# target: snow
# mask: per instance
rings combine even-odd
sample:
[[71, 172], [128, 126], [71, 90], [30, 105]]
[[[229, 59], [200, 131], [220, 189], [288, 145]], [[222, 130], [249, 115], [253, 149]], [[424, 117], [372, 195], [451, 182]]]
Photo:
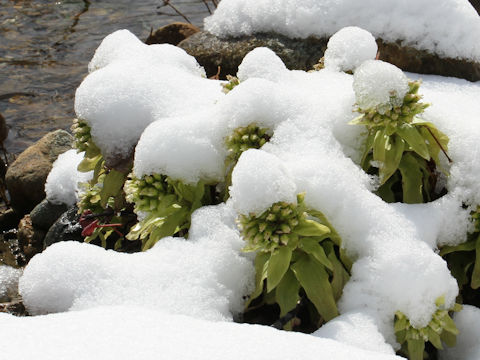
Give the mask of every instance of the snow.
[[238, 213], [247, 215], [251, 213], [259, 215], [276, 202], [284, 201], [288, 203], [296, 203], [296, 186], [291, 176], [286, 168], [279, 159], [273, 155], [261, 150], [250, 149], [242, 153], [239, 160], [232, 173], [232, 185], [230, 188], [230, 195], [234, 206]]
[[334, 360], [402, 360], [399, 357], [367, 351], [331, 340], [317, 338], [310, 335], [281, 331], [265, 326], [205, 321], [184, 316], [168, 314], [158, 310], [147, 310], [143, 308], [122, 306], [120, 307], [101, 307], [85, 311], [77, 311], [46, 316], [19, 318], [5, 314], [0, 314], [0, 336], [2, 340], [2, 355], [6, 358], [25, 360], [34, 358], [39, 360], [64, 359], [79, 360], [90, 359], [119, 360], [134, 359], [219, 360], [223, 359], [240, 360], [249, 359], [253, 360], [296, 359], [312, 360], [322, 358]]
[[53, 163], [53, 167], [48, 176], [45, 185], [46, 199], [53, 204], [66, 204], [68, 207], [74, 205], [78, 200], [78, 196], [80, 189], [80, 183], [87, 183], [93, 176], [93, 171], [85, 173], [80, 172], [76, 169], [82, 160], [83, 160], [84, 152], [78, 153], [73, 148], [58, 156], [57, 160]]
[[252, 77], [261, 77], [265, 79], [273, 81], [283, 72], [288, 69], [279, 57], [273, 51], [268, 48], [262, 47], [258, 47], [248, 53], [244, 58], [241, 64], [239, 65], [237, 74], [239, 81], [244, 81]]
[[353, 71], [365, 61], [375, 59], [377, 53], [378, 47], [372, 34], [367, 31], [355, 26], [350, 26], [341, 29], [330, 37], [324, 56], [324, 63], [326, 68], [331, 68], [338, 71]]
[[436, 53], [444, 57], [461, 58], [480, 60], [480, 49], [477, 45], [477, 35], [480, 31], [480, 18], [468, 0], [438, 0], [433, 7], [431, 0], [405, 0], [400, 2], [395, 0], [367, 0], [361, 1], [349, 0], [222, 0], [214, 14], [204, 20], [204, 26], [206, 30], [220, 37], [250, 35], [254, 33], [276, 32], [294, 38], [306, 38], [312, 35], [320, 37], [329, 37], [346, 26], [358, 26], [370, 32], [376, 37], [391, 42], [401, 41], [406, 45]]
[[408, 84], [408, 80], [405, 74], [398, 68], [394, 65], [378, 60], [368, 60], [361, 64], [356, 70], [354, 74], [353, 88], [355, 92], [358, 106], [363, 109], [377, 108], [382, 115], [386, 111], [403, 104], [403, 99], [409, 89]]
[[89, 74], [77, 89], [75, 99], [75, 110], [78, 118], [86, 121], [91, 128], [92, 138], [107, 159], [117, 157], [128, 159], [144, 129], [151, 123], [164, 118], [187, 114], [192, 111], [204, 108], [214, 103], [223, 94], [217, 82], [203, 78], [194, 58], [188, 55], [182, 50], [170, 46], [160, 47], [155, 51], [138, 40], [134, 40], [131, 33], [125, 30], [114, 33], [105, 39], [92, 61], [97, 69]]
[[251, 262], [240, 254], [242, 243], [237, 231], [222, 223], [220, 214], [223, 204], [217, 208], [204, 209], [194, 216], [191, 227], [196, 228], [196, 223], [211, 222], [218, 217], [217, 226], [213, 234], [202, 229], [192, 230], [196, 235], [190, 237], [188, 242], [181, 238], [166, 238], [161, 240], [150, 250], [142, 253], [128, 254], [120, 253], [85, 243], [71, 242], [60, 242], [49, 247], [39, 256], [35, 256], [28, 265], [20, 281], [19, 289], [25, 305], [31, 315], [65, 311], [80, 310], [109, 305], [141, 306], [151, 309], [161, 309], [170, 313], [188, 315], [198, 318], [215, 321], [224, 320], [232, 320], [232, 314], [240, 312], [243, 308], [242, 296], [251, 292], [254, 270]]
[[457, 342], [455, 347], [445, 349], [440, 355], [440, 360], [476, 360], [480, 358], [480, 345], [478, 337], [480, 333], [480, 309], [470, 305], [464, 305], [462, 310], [454, 315], [454, 320], [460, 333], [457, 337]]

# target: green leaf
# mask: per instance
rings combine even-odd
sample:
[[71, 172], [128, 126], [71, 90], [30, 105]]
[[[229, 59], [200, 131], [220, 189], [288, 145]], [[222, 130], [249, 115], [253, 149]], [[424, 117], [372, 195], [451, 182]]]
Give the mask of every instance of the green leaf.
[[184, 209], [179, 209], [178, 211], [172, 214], [165, 219], [164, 222], [154, 228], [151, 233], [148, 239], [142, 247], [142, 251], [149, 249], [154, 246], [157, 241], [165, 237], [174, 235], [176, 232], [178, 227], [181, 226], [184, 221], [187, 221], [188, 211]]
[[425, 343], [423, 339], [407, 339], [407, 344], [408, 350], [409, 360], [423, 360], [423, 356], [425, 345]]
[[307, 211], [309, 215], [310, 215], [320, 220], [320, 223], [328, 227], [330, 231], [331, 232], [322, 236], [320, 241], [321, 241], [326, 238], [330, 238], [336, 245], [340, 247], [341, 245], [341, 238], [335, 229], [331, 224], [323, 213], [319, 211], [311, 209], [308, 209]]
[[80, 163], [77, 168], [78, 172], [88, 172], [94, 170], [99, 161], [101, 161], [103, 158], [101, 154], [99, 154], [96, 156], [91, 158], [87, 157], [84, 158]]
[[401, 160], [405, 147], [405, 141], [401, 137], [397, 136], [389, 136], [385, 145], [385, 158], [379, 170], [379, 175], [381, 184], [384, 184], [397, 170]]
[[411, 153], [407, 152], [404, 155], [399, 165], [399, 169], [401, 173], [402, 177], [403, 202], [411, 204], [418, 203], [423, 203], [423, 197], [422, 192], [423, 184], [422, 173], [419, 167], [418, 161]]
[[440, 335], [433, 330], [432, 328], [428, 327], [427, 326], [426, 330], [428, 337], [429, 341], [438, 349], [442, 350], [443, 348], [441, 341]]
[[105, 207], [109, 198], [119, 196], [124, 184], [126, 176], [124, 173], [115, 170], [111, 170], [105, 177], [102, 189], [100, 193], [101, 201], [101, 207]]
[[421, 135], [416, 127], [406, 123], [404, 123], [397, 127], [397, 132], [408, 144], [412, 149], [414, 151], [423, 158], [428, 161], [430, 157], [425, 139]]
[[250, 295], [249, 299], [246, 303], [246, 309], [250, 303], [262, 293], [264, 288], [263, 283], [267, 276], [268, 262], [270, 257], [270, 253], [260, 252], [256, 254], [255, 263], [255, 269], [256, 273], [255, 276], [255, 281], [256, 287], [253, 293]]
[[361, 115], [348, 122], [349, 125], [368, 125], [372, 122], [366, 118], [364, 114]]
[[447, 346], [452, 347], [456, 345], [456, 335], [451, 333], [447, 331], [443, 331], [440, 336], [441, 339]]
[[305, 219], [306, 220], [301, 220], [297, 226], [293, 229], [293, 232], [299, 235], [304, 236], [322, 236], [331, 232], [329, 228], [330, 227], [328, 227], [317, 222], [313, 220]]
[[292, 254], [292, 250], [284, 246], [282, 246], [274, 250], [270, 258], [267, 273], [267, 292], [272, 291], [280, 282], [282, 278], [287, 271], [289, 267]]
[[375, 161], [379, 161], [382, 163], [386, 162], [385, 161], [385, 150], [390, 137], [389, 136], [385, 134], [385, 129], [379, 129], [376, 133], [374, 138], [373, 147], [373, 160]]
[[471, 240], [464, 243], [454, 246], [445, 246], [440, 249], [440, 256], [442, 256], [446, 255], [450, 253], [456, 252], [471, 251], [475, 250], [477, 245], [476, 244], [477, 240]]
[[327, 257], [324, 250], [321, 245], [319, 245], [317, 241], [313, 240], [313, 241], [309, 240], [314, 238], [309, 238], [307, 237], [301, 241], [301, 245], [300, 246], [302, 250], [311, 255], [319, 262], [331, 271], [333, 272], [333, 266], [329, 259]]
[[280, 282], [276, 288], [275, 294], [276, 296], [276, 301], [280, 307], [280, 317], [282, 317], [290, 311], [294, 309], [299, 299], [299, 293], [300, 285], [294, 274], [292, 270], [288, 270], [285, 274]]
[[472, 289], [478, 289], [480, 286], [480, 236], [478, 237], [476, 241], [475, 260], [472, 276], [471, 285]]
[[333, 277], [331, 283], [332, 288], [334, 297], [337, 301], [341, 297], [345, 284], [349, 281], [350, 276], [342, 264], [338, 259], [332, 245], [332, 250], [328, 254], [328, 258], [333, 265]]
[[291, 268], [307, 295], [308, 299], [312, 302], [319, 313], [326, 321], [328, 321], [339, 315], [334, 298], [332, 288], [329, 282], [329, 277], [323, 265], [310, 256], [306, 255], [300, 258]]

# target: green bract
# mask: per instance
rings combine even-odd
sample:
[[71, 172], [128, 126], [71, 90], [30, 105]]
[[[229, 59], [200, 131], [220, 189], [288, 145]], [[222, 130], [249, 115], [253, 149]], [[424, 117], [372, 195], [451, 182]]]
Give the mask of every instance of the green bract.
[[296, 204], [280, 202], [274, 204], [260, 215], [240, 215], [239, 220], [241, 233], [247, 244], [243, 251], [256, 251], [257, 255], [255, 260], [256, 276], [256, 289], [251, 295], [247, 306], [255, 299], [263, 294], [265, 302], [278, 303], [281, 317], [296, 307], [301, 296], [305, 296], [313, 305], [317, 314], [312, 317], [311, 322], [318, 326], [323, 321], [327, 321], [337, 316], [338, 312], [336, 302], [341, 295], [344, 284], [348, 281], [349, 277], [350, 262], [341, 249], [341, 239], [321, 212], [309, 209], [304, 205], [304, 194], [298, 194]]
[[128, 240], [142, 240], [142, 251], [150, 248], [163, 237], [177, 235], [186, 236], [189, 230], [191, 214], [199, 207], [212, 204], [215, 199], [214, 187], [206, 184], [202, 180], [194, 185], [185, 184], [179, 180], [175, 180], [163, 175], [155, 174], [143, 176], [141, 180], [135, 177], [125, 183], [125, 188], [128, 201], [135, 204], [135, 211], [145, 213], [146, 217], [133, 227], [127, 236]]
[[474, 293], [469, 289], [476, 290], [480, 287], [480, 207], [477, 207], [476, 211], [472, 212], [472, 218], [475, 224], [475, 229], [473, 233], [469, 234], [467, 242], [454, 246], [445, 246], [440, 249], [440, 255], [444, 257], [452, 274], [456, 279], [461, 292], [462, 297], [469, 297], [468, 293]]
[[421, 113], [429, 106], [420, 102], [421, 96], [417, 94], [420, 85], [420, 81], [410, 81], [409, 86], [409, 92], [405, 95], [402, 106], [393, 107], [386, 111], [381, 111], [377, 108], [363, 109], [358, 107], [356, 111], [362, 114], [349, 124], [364, 125], [368, 128], [368, 135], [365, 149], [361, 162], [362, 168], [369, 173], [379, 175], [381, 185], [377, 193], [387, 202], [402, 201], [406, 203], [420, 203], [434, 200], [441, 195], [435, 192], [440, 150], [447, 156], [449, 138], [437, 129], [434, 124], [419, 119], [415, 116]]
[[233, 88], [240, 84], [240, 82], [238, 78], [234, 76], [230, 75], [225, 76], [227, 77], [228, 82], [223, 84], [222, 86], [223, 88], [223, 92], [226, 93], [230, 92]]
[[425, 343], [430, 342], [436, 349], [443, 350], [442, 343], [450, 347], [454, 346], [456, 342], [456, 336], [459, 332], [448, 311], [453, 311], [457, 312], [461, 310], [461, 305], [457, 304], [451, 309], [444, 309], [444, 298], [442, 297], [436, 300], [438, 310], [433, 314], [432, 319], [426, 327], [418, 329], [412, 326], [408, 318], [400, 311], [396, 312], [395, 317], [394, 328], [397, 341], [402, 345], [402, 352], [407, 355], [409, 360], [424, 360], [424, 355]]

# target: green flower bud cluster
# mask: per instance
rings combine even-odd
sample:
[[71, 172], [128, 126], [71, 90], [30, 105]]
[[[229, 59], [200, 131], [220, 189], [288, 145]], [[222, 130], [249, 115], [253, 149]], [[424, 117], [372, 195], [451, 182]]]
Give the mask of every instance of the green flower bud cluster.
[[238, 78], [234, 76], [229, 75], [225, 76], [227, 77], [228, 82], [224, 84], [222, 84], [223, 90], [224, 93], [226, 94], [232, 90], [235, 87], [240, 84], [240, 82]]
[[143, 176], [140, 180], [134, 176], [131, 180], [127, 180], [125, 185], [126, 199], [129, 203], [134, 203], [136, 211], [151, 212], [155, 212], [162, 209], [161, 199], [165, 196], [175, 194], [175, 190], [172, 184], [166, 180], [168, 176], [157, 174]]
[[456, 312], [461, 310], [462, 306], [457, 304], [451, 309], [443, 309], [444, 298], [442, 297], [437, 300], [437, 310], [433, 315], [431, 320], [428, 325], [422, 328], [415, 328], [410, 322], [406, 315], [399, 311], [396, 312], [395, 317], [394, 328], [397, 341], [402, 345], [402, 351], [408, 356], [409, 360], [424, 360], [424, 355], [425, 343], [430, 342], [436, 349], [443, 350], [443, 343], [450, 347], [454, 346], [456, 342], [456, 337], [459, 332], [449, 312]]
[[271, 137], [269, 133], [270, 132], [268, 128], [261, 128], [254, 123], [250, 123], [247, 127], [240, 127], [234, 130], [232, 134], [226, 138], [225, 142], [230, 155], [229, 156], [236, 160], [240, 157], [241, 153], [249, 149], [258, 149], [262, 147], [265, 143], [269, 141]]
[[88, 183], [84, 184], [85, 190], [81, 195], [78, 203], [79, 213], [83, 213], [84, 211], [89, 210], [93, 213], [103, 213], [104, 209], [101, 205], [101, 194], [103, 187], [103, 182], [105, 178], [106, 174], [101, 174], [98, 178], [97, 183], [93, 184]]
[[74, 119], [71, 129], [74, 135], [75, 141], [74, 146], [79, 152], [86, 151], [88, 147], [88, 143], [91, 139], [91, 128], [84, 120]]
[[247, 244], [245, 251], [251, 251], [258, 250], [266, 252], [271, 252], [281, 246], [286, 246], [292, 241], [298, 241], [298, 235], [292, 234], [292, 230], [298, 225], [301, 220], [306, 219], [306, 213], [295, 204], [291, 204], [284, 202], [277, 202], [257, 217], [254, 214], [248, 215], [239, 215], [239, 223], [242, 235]]
[[354, 120], [357, 123], [361, 123], [365, 125], [370, 129], [372, 128], [386, 126], [395, 128], [404, 123], [411, 123], [415, 115], [422, 113], [430, 104], [421, 103], [420, 101], [422, 97], [418, 92], [421, 82], [419, 81], [409, 81], [409, 90], [404, 97], [402, 105], [393, 107], [385, 111], [379, 111], [378, 107], [374, 108], [364, 109], [357, 107], [356, 111], [362, 114], [360, 117]]

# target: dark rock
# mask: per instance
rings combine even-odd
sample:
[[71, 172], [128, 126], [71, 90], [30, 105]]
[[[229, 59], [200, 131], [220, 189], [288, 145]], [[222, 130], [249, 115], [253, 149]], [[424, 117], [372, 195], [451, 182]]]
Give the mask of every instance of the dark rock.
[[12, 209], [4, 209], [0, 210], [0, 231], [6, 231], [12, 229], [16, 227], [21, 217]]
[[480, 0], [469, 0], [470, 4], [472, 5], [479, 15], [480, 15]]
[[57, 130], [46, 135], [33, 145], [26, 149], [7, 170], [6, 179], [6, 183], [11, 199], [11, 204], [15, 211], [22, 215], [27, 213], [45, 198], [44, 186], [48, 175], [52, 167], [53, 162], [57, 159], [58, 155], [70, 149], [71, 149], [73, 138], [69, 133], [63, 130]]
[[5, 118], [0, 113], [0, 143], [2, 146], [1, 146], [3, 149], [3, 144], [2, 143], [4, 142], [8, 135], [9, 130], [7, 126]]
[[[271, 33], [235, 38], [222, 39], [206, 32], [201, 32], [193, 35], [179, 44], [185, 51], [196, 58], [200, 65], [204, 67], [209, 77], [216, 74], [220, 65], [221, 69], [220, 77], [224, 79], [227, 74], [235, 75], [239, 65], [245, 55], [256, 47], [268, 47], [278, 55], [289, 69], [311, 70], [323, 55], [328, 42], [327, 38], [310, 37], [306, 39], [291, 39], [285, 36]], [[462, 78], [472, 81], [480, 81], [480, 64], [467, 60], [448, 58], [443, 58], [424, 50], [418, 50], [409, 46], [404, 46], [400, 43], [387, 43], [380, 39], [378, 40], [380, 59], [391, 63], [399, 67], [403, 70], [423, 74], [434, 74]]]
[[17, 300], [15, 301], [4, 303], [0, 303], [0, 313], [6, 313], [17, 316], [28, 316], [28, 314], [22, 301], [21, 300]]
[[36, 206], [30, 213], [31, 220], [34, 227], [45, 230], [47, 231], [63, 213], [67, 211], [68, 209], [67, 205], [63, 204], [53, 204], [45, 198], [41, 203]]
[[145, 43], [149, 45], [154, 44], [161, 44], [166, 43], [176, 45], [185, 39], [196, 33], [201, 30], [195, 26], [191, 24], [179, 22], [175, 22], [171, 24], [167, 25], [160, 28], [153, 33], [150, 34]]
[[52, 226], [49, 230], [45, 237], [44, 242], [44, 248], [45, 248], [55, 243], [63, 241], [76, 241], [83, 242], [83, 237], [81, 236], [82, 228], [78, 221], [80, 217], [77, 206], [73, 206], [60, 217]]
[[30, 215], [26, 215], [25, 217], [20, 220], [18, 227], [17, 240], [18, 238], [18, 244], [21, 254], [18, 254], [18, 256], [23, 257], [23, 261], [17, 261], [18, 265], [23, 265], [21, 262], [28, 263], [31, 258], [38, 253], [42, 252], [43, 248], [43, 240], [46, 234], [44, 230], [37, 229], [33, 227], [32, 222]]
[[224, 78], [228, 75], [235, 75], [239, 65], [246, 54], [257, 47], [267, 47], [274, 51], [282, 60], [289, 69], [300, 69], [307, 70], [312, 69], [313, 65], [322, 57], [327, 45], [328, 39], [320, 39], [311, 37], [303, 40], [291, 39], [283, 35], [271, 34], [258, 34], [254, 36], [245, 36], [237, 38], [221, 39], [207, 32], [198, 32], [182, 42], [178, 46], [182, 48], [188, 53], [196, 58], [200, 65], [204, 67], [208, 77], [214, 76], [217, 72], [220, 65], [220, 77]]

